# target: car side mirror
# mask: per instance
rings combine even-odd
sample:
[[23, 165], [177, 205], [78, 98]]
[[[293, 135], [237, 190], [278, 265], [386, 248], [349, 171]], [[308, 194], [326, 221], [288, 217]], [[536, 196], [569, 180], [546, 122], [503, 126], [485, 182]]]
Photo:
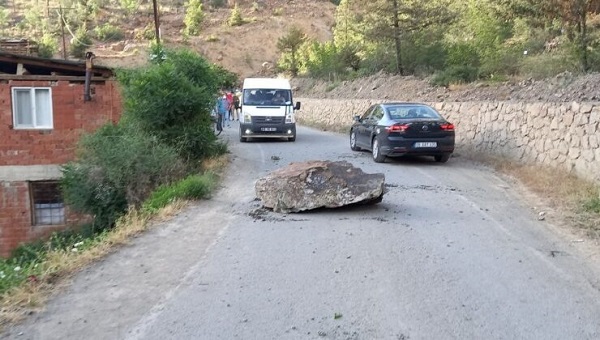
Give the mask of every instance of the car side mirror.
[[300, 110], [301, 106], [301, 102], [296, 102], [294, 109], [296, 110]]

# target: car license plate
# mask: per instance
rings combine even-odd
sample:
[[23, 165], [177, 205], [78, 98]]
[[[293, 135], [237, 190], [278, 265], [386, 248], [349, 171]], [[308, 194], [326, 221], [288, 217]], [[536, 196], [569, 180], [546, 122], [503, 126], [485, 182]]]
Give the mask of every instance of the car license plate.
[[273, 132], [278, 130], [277, 129], [273, 127], [263, 127], [262, 126], [261, 131], [269, 132]]
[[437, 147], [437, 142], [416, 142], [414, 145], [415, 148], [433, 148]]

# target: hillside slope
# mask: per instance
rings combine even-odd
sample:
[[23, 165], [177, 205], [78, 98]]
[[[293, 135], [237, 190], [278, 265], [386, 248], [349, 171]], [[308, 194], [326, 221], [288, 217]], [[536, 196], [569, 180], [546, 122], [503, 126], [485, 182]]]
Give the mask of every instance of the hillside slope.
[[351, 81], [336, 82], [316, 81], [312, 79], [297, 78], [292, 81], [297, 91], [297, 96], [310, 98], [357, 99], [369, 99], [434, 102], [499, 101], [542, 102], [573, 102], [600, 101], [600, 74], [596, 73], [577, 76], [569, 73], [560, 74], [555, 77], [541, 80], [527, 79], [513, 79], [508, 81], [496, 83], [477, 82], [469, 84], [446, 87], [434, 86], [429, 83], [428, 79], [422, 79], [411, 76], [399, 76], [380, 73], [375, 75]]
[[[312, 39], [319, 41], [331, 40], [334, 21], [335, 5], [327, 0], [264, 0], [260, 1], [236, 0], [245, 23], [235, 27], [229, 26], [227, 22], [233, 7], [233, 3], [225, 8], [205, 8], [205, 16], [200, 35], [187, 38], [182, 34], [184, 16], [183, 7], [161, 7], [160, 22], [162, 40], [167, 47], [186, 47], [198, 52], [209, 60], [221, 65], [238, 74], [241, 78], [254, 75], [272, 75], [280, 54], [276, 46], [278, 38], [286, 34], [291, 27], [299, 27]], [[120, 43], [102, 44], [95, 46], [94, 51], [98, 57], [97, 61], [102, 65], [127, 67], [145, 63], [148, 41], [133, 40], [139, 30], [146, 28], [153, 22], [152, 13], [146, 9], [127, 22], [123, 22], [121, 27], [128, 32], [128, 40]], [[115, 51], [115, 45], [128, 46], [124, 52]]]

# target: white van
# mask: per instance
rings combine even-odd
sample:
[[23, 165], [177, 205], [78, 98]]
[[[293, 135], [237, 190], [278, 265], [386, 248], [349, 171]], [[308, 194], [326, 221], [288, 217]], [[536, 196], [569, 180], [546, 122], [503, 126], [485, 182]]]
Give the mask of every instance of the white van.
[[240, 129], [239, 134], [241, 142], [245, 142], [250, 138], [287, 138], [288, 141], [295, 141], [296, 137], [295, 110], [300, 110], [300, 101], [294, 105], [290, 83], [287, 79], [265, 78], [245, 78], [243, 85], [243, 90], [241, 102]]

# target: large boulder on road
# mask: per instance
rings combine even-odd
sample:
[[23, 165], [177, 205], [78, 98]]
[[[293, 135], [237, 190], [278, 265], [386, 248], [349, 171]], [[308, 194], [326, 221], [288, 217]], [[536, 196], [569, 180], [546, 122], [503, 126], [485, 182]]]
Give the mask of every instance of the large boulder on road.
[[257, 197], [261, 200], [264, 207], [270, 208], [277, 213], [297, 212], [319, 208], [335, 208], [358, 203], [377, 203], [383, 199], [385, 174], [366, 174], [360, 169], [345, 161], [308, 161], [294, 163], [274, 171], [256, 182], [255, 189]]

